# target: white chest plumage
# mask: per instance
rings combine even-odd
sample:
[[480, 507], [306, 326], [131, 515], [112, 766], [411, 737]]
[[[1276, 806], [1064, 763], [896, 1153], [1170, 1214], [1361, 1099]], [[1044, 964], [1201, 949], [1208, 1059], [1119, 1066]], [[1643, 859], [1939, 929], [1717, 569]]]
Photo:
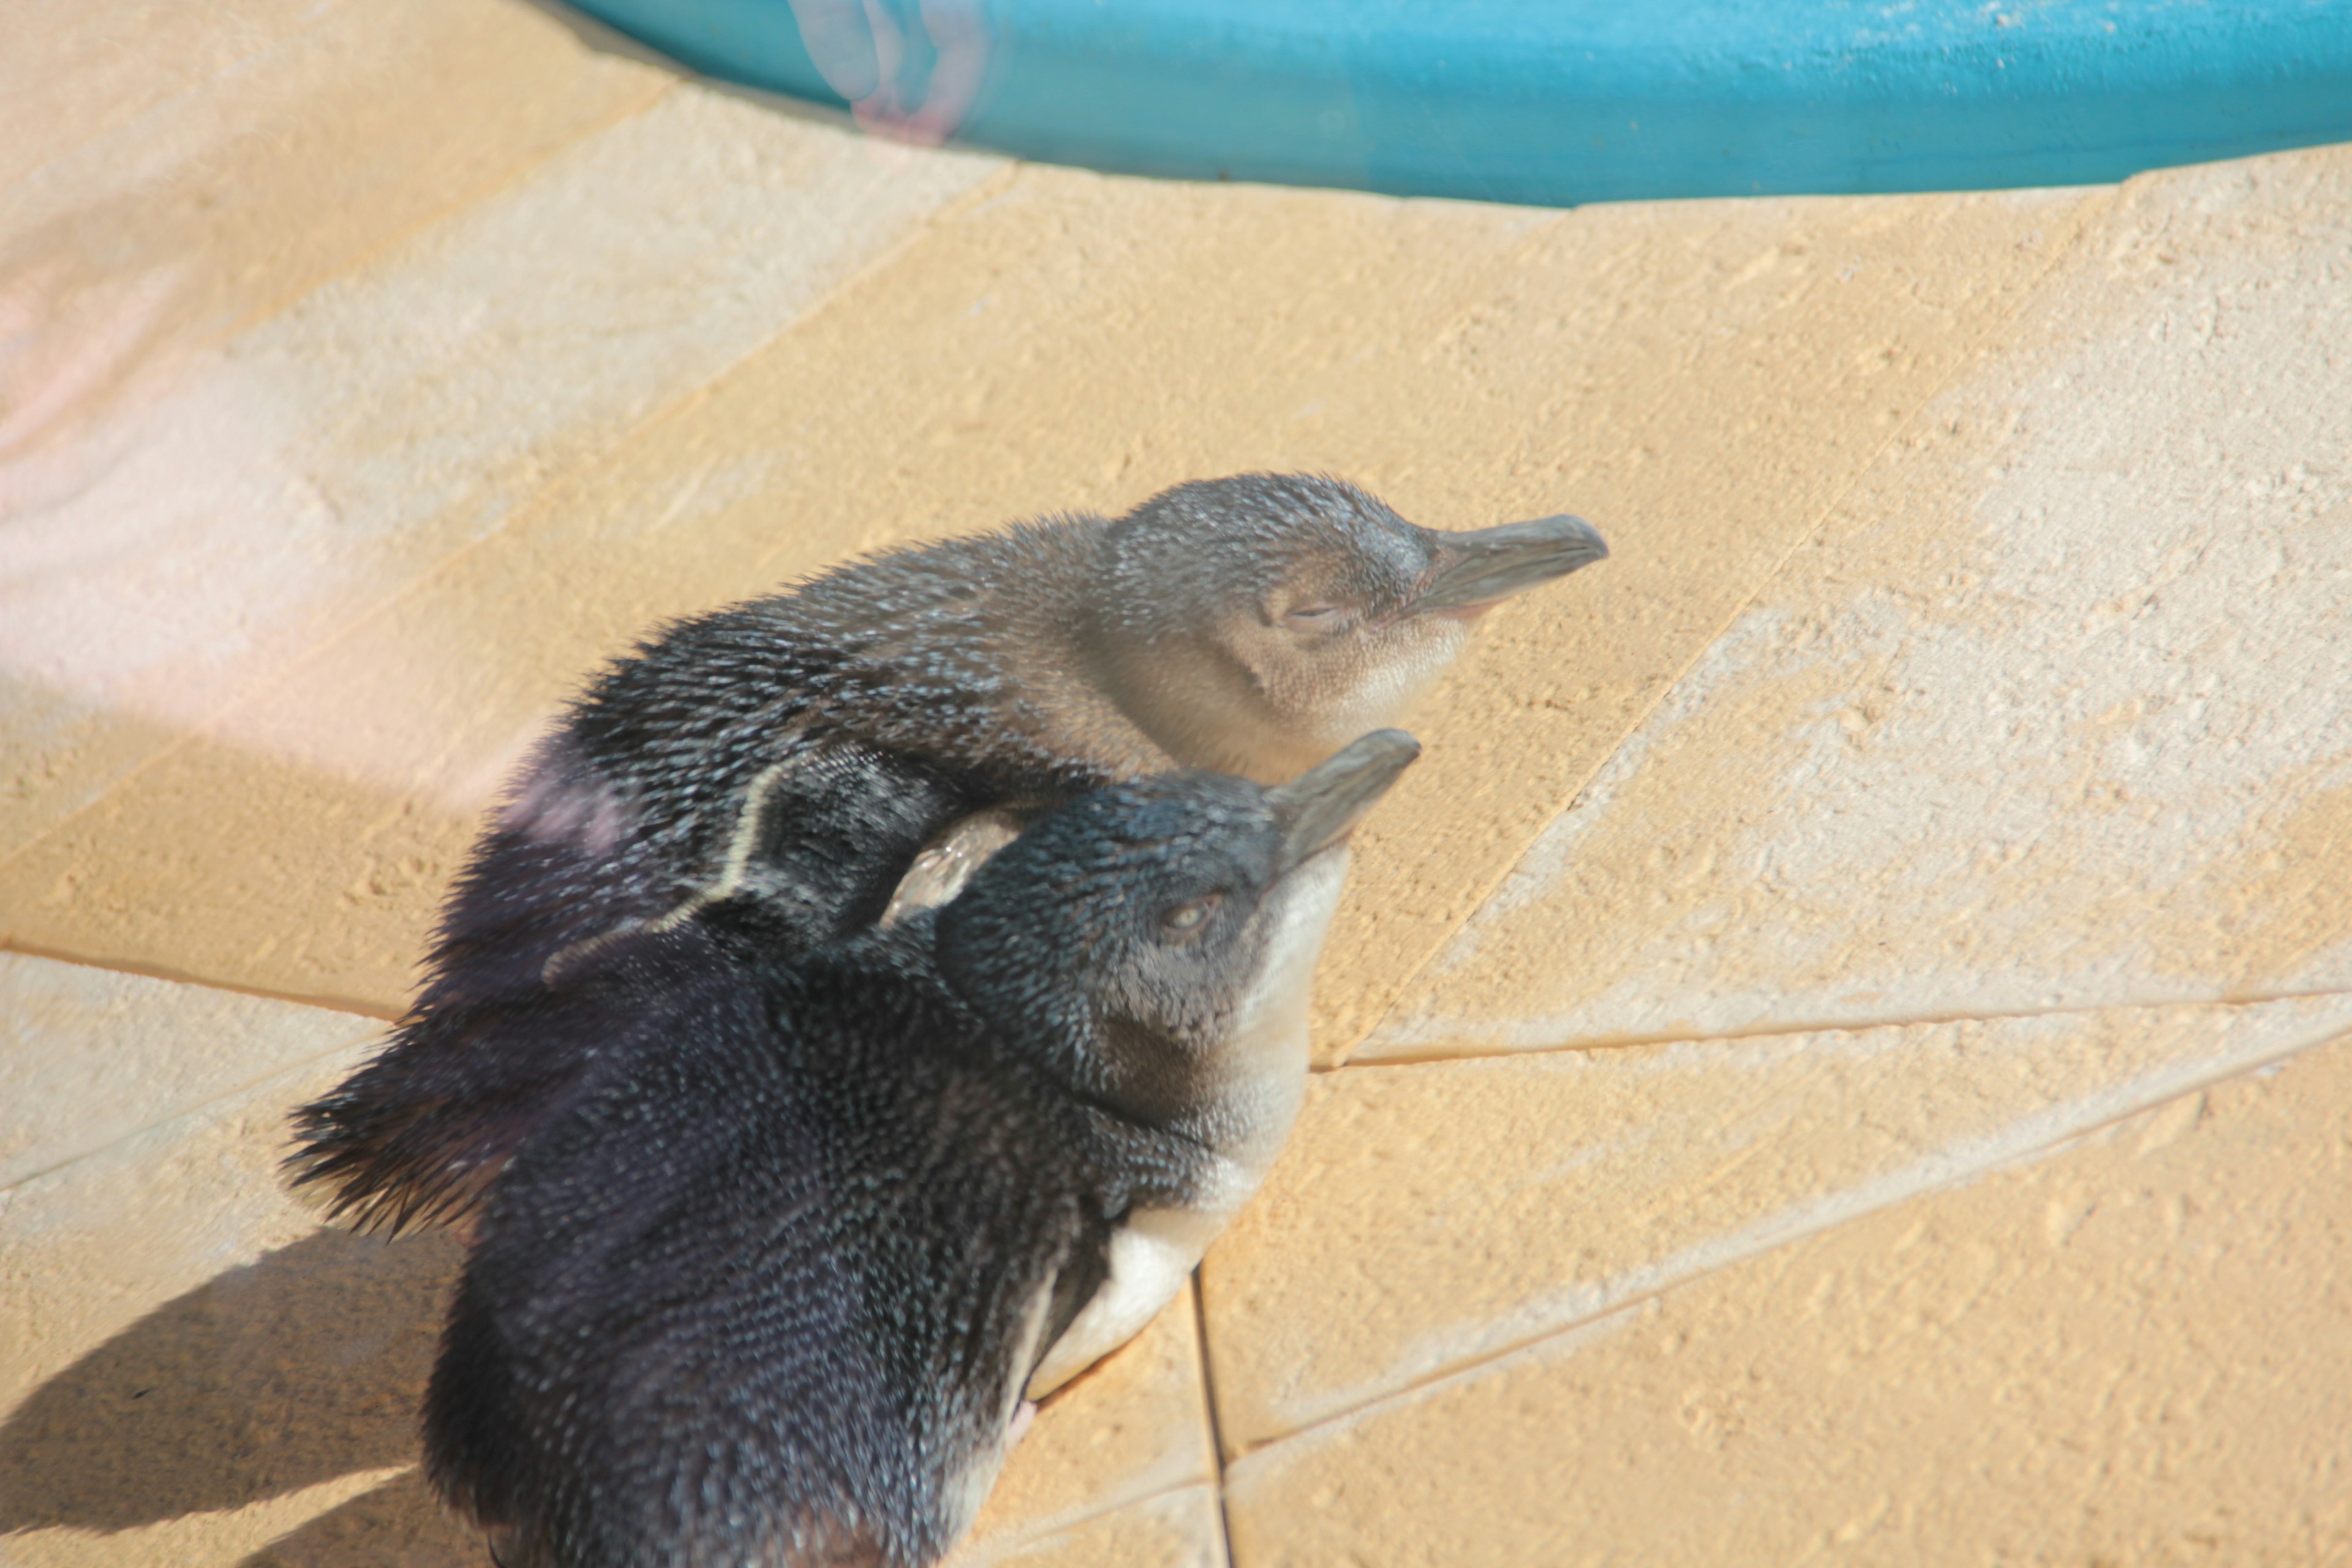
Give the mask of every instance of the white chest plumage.
[[1108, 1278], [1039, 1364], [1028, 1383], [1028, 1398], [1041, 1399], [1139, 1332], [1180, 1289], [1209, 1244], [1255, 1191], [1281, 1150], [1302, 1101], [1308, 1068], [1308, 1003], [1313, 973], [1345, 879], [1347, 852], [1343, 845], [1326, 851], [1286, 879], [1276, 896], [1284, 899], [1261, 969], [1214, 1063], [1213, 1101], [1202, 1107], [1202, 1123], [1214, 1129], [1213, 1168], [1192, 1202], [1183, 1206], [1137, 1209], [1110, 1240]]

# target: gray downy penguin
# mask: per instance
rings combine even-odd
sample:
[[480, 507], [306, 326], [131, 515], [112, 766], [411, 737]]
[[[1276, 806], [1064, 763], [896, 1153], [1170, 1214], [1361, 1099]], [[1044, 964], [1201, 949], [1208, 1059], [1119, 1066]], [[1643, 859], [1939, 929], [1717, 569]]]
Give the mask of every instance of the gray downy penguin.
[[1129, 782], [1082, 796], [1032, 825], [950, 903], [790, 961], [744, 961], [705, 941], [646, 944], [562, 988], [547, 1011], [611, 1036], [617, 1065], [579, 1100], [528, 1131], [486, 1200], [426, 1397], [427, 1469], [446, 1500], [486, 1528], [505, 1568], [908, 1568], [935, 1562], [961, 1537], [1037, 1399], [1134, 1334], [1181, 1287], [1202, 1248], [1256, 1186], [1287, 1135], [1307, 1078], [1305, 994], [1344, 874], [1348, 832], [1419, 752], [1409, 735], [1370, 734], [1286, 786], [1192, 772]]
[[593, 1078], [593, 1051], [552, 1036], [529, 1017], [558, 980], [690, 924], [739, 953], [792, 954], [944, 899], [1028, 816], [1101, 784], [1180, 768], [1208, 768], [1268, 784], [1293, 777], [1366, 730], [1395, 721], [1460, 649], [1483, 609], [1607, 554], [1591, 525], [1565, 515], [1459, 534], [1420, 529], [1359, 489], [1325, 477], [1253, 474], [1178, 486], [1117, 520], [1079, 514], [876, 555], [822, 574], [788, 592], [675, 626], [604, 670], [541, 745], [451, 889], [417, 1001], [379, 1057], [298, 1117], [297, 1181], [327, 1183], [337, 1212], [374, 1226], [456, 1217], [470, 1208], [521, 1132]]

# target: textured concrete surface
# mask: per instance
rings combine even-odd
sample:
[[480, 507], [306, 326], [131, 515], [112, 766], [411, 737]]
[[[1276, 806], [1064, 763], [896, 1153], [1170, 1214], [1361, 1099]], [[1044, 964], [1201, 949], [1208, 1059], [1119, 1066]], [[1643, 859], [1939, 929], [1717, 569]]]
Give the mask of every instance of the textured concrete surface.
[[1477, 1369], [1248, 1457], [1226, 1476], [1236, 1561], [1265, 1563], [2323, 1563], [2352, 1559], [2351, 1310], [2341, 1263], [2352, 1237], [2352, 1047], [2341, 1043], [2124, 1120], [2048, 1156], [1777, 1248]]
[[1367, 829], [1318, 988], [1318, 1076], [1293, 1147], [1186, 1299], [1045, 1414], [964, 1556], [1001, 1563], [2317, 1562], [2349, 1556], [2345, 1322], [2352, 913], [2352, 148], [2173, 172], [2101, 190], [1531, 210], [1126, 180], [890, 146], [693, 82], [518, 0], [91, 9], [36, 0], [0, 71], [0, 1563], [452, 1565], [483, 1561], [415, 1474], [412, 1413], [457, 1252], [445, 1237], [385, 1244], [333, 1232], [276, 1184], [287, 1107], [335, 1078], [401, 1006], [436, 898], [507, 766], [585, 672], [646, 628], [871, 547], [1069, 507], [1120, 508], [1178, 479], [1263, 466], [1341, 471], [1438, 527], [1577, 510], [1610, 535], [1611, 562], [1499, 613], [1414, 722], [1428, 754]]
[[0, 1127], [0, 1191], [70, 1163], [209, 1101], [226, 1098], [283, 1070], [372, 1042], [381, 1031], [373, 1020], [214, 989], [195, 990], [152, 978], [0, 952], [0, 1018], [5, 1018], [7, 1049], [0, 1058], [0, 1102], [10, 1109]]
[[[1400, 1057], [2332, 990], [2352, 987], [2352, 224], [2343, 156], [2153, 175], [2132, 185], [1966, 374], [1937, 395], [1748, 604], [1443, 950], [1362, 1054]], [[1601, 922], [1579, 918], [1597, 894], [1643, 880], [1647, 897]]]
[[1589, 1321], [1675, 1284], [2038, 1152], [2097, 1125], [2352, 1032], [2352, 996], [2231, 1007], [2137, 1009], [1803, 1034], [1328, 1074], [1319, 1080], [1292, 1149], [1248, 1218], [1217, 1250], [1205, 1277], [1224, 1438], [1244, 1448]]

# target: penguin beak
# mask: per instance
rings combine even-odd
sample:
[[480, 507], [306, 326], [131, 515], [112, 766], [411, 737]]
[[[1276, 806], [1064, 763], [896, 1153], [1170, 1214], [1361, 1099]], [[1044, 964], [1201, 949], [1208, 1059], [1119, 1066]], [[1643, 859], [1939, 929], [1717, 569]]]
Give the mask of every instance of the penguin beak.
[[1468, 619], [1526, 589], [1576, 571], [1610, 554], [1600, 532], [1581, 519], [1565, 514], [1474, 531], [1435, 534], [1439, 571], [1428, 588], [1412, 606], [1412, 611]]
[[1280, 867], [1285, 873], [1345, 838], [1360, 819], [1421, 753], [1420, 742], [1403, 731], [1388, 729], [1369, 732], [1292, 782], [1268, 792], [1283, 828]]

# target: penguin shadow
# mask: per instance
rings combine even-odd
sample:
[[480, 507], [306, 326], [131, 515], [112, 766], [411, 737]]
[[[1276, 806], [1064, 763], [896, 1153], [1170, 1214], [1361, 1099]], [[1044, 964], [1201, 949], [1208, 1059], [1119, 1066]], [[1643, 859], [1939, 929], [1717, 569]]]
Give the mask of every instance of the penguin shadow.
[[236, 1568], [352, 1568], [355, 1563], [375, 1568], [495, 1568], [486, 1540], [448, 1513], [433, 1492], [421, 1469], [413, 1469], [312, 1520], [241, 1560]]
[[[226, 1272], [158, 1308], [40, 1385], [0, 1427], [0, 1535], [61, 1526], [108, 1533], [194, 1514], [236, 1509], [358, 1472], [415, 1465], [419, 1457], [416, 1415], [462, 1250], [455, 1237], [436, 1232], [391, 1241], [327, 1229]], [[313, 1520], [246, 1561], [251, 1568], [363, 1562], [427, 1568], [487, 1562], [479, 1542], [441, 1510], [415, 1468]]]

